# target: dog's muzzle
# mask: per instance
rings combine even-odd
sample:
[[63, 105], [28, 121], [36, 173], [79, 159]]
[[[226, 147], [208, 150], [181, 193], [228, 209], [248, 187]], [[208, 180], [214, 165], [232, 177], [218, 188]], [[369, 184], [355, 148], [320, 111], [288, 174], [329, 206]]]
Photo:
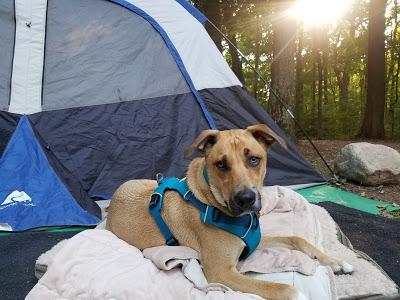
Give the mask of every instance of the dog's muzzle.
[[234, 195], [233, 200], [236, 209], [242, 211], [240, 212], [250, 211], [259, 212], [261, 208], [261, 204], [259, 192], [252, 189], [247, 188], [238, 192]]

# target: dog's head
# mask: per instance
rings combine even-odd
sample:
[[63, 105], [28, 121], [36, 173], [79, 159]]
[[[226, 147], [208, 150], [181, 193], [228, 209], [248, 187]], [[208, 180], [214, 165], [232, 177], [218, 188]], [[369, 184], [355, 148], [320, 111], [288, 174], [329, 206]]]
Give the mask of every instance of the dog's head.
[[266, 172], [267, 156], [267, 152], [273, 143], [278, 142], [282, 147], [287, 148], [285, 141], [269, 128], [265, 125], [261, 124], [248, 127], [245, 129], [238, 129], [222, 131], [214, 130], [206, 130], [202, 132], [185, 152], [185, 157], [190, 156], [196, 149], [204, 154], [206, 168], [209, 179], [210, 188], [217, 202], [228, 210], [232, 215], [237, 216], [252, 211], [258, 212], [261, 208], [261, 198], [260, 193], [263, 186], [263, 182]]

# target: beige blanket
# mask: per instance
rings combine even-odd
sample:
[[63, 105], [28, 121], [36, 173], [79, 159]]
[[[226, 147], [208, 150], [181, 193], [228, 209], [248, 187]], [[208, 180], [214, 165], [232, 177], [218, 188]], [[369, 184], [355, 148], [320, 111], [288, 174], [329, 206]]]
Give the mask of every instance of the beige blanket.
[[[107, 230], [88, 230], [60, 243], [37, 260], [37, 271], [46, 272], [29, 294], [26, 299], [184, 299], [259, 299], [257, 296], [235, 292], [220, 284], [211, 284], [207, 282], [197, 259], [197, 253], [190, 248], [182, 247], [158, 247], [146, 249], [143, 253], [121, 240]], [[277, 248], [258, 251], [237, 266], [239, 271], [260, 279], [277, 281], [293, 285], [310, 299], [337, 299], [333, 274], [329, 268], [318, 266], [317, 262], [298, 252]], [[307, 203], [303, 197], [288, 189], [280, 187], [267, 187], [263, 192], [263, 207], [260, 221], [263, 235], [299, 235], [321, 248], [322, 244], [322, 235], [320, 225], [313, 212], [313, 206]], [[335, 231], [329, 230], [329, 245], [333, 250], [342, 249], [335, 237]], [[334, 221], [325, 216], [321, 220], [334, 227]], [[376, 279], [383, 280], [376, 269], [370, 268]], [[391, 290], [390, 282], [386, 281], [385, 291]], [[344, 250], [334, 251], [338, 259]], [[346, 275], [343, 279], [348, 281], [354, 277]], [[354, 280], [353, 285], [360, 287], [361, 283]], [[309, 277], [293, 271], [298, 271], [304, 274], [314, 274]], [[346, 288], [344, 295], [352, 292]], [[355, 261], [356, 257], [348, 257]]]

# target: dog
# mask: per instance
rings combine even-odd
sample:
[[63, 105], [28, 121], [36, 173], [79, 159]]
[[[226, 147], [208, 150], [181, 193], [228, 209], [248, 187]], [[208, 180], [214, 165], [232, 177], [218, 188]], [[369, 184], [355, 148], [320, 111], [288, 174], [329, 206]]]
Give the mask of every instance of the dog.
[[[266, 171], [267, 153], [273, 143], [277, 143], [286, 148], [284, 140], [268, 127], [262, 124], [240, 129], [220, 131], [216, 130], [204, 130], [185, 151], [185, 159], [197, 151], [203, 155], [195, 158], [189, 164], [187, 175], [187, 185], [196, 198], [203, 203], [215, 207], [227, 215], [238, 217], [251, 212], [259, 213], [261, 206], [261, 192]], [[200, 220], [198, 209], [186, 201], [175, 191], [166, 191], [161, 215], [171, 231], [182, 246], [187, 246], [197, 250], [207, 281], [224, 284], [234, 290], [258, 295], [266, 299], [305, 299], [296, 289], [288, 285], [254, 279], [241, 274], [237, 271], [236, 267], [245, 245], [239, 237], [220, 229], [205, 224]], [[151, 247], [165, 245], [166, 241], [155, 221], [149, 212], [149, 200], [158, 185], [156, 181], [148, 180], [131, 180], [121, 185], [114, 194], [108, 212], [106, 228], [125, 241], [141, 250]], [[329, 266], [336, 272], [351, 273], [353, 266], [328, 256], [300, 237], [261, 237], [258, 248], [278, 246], [301, 251], [322, 264]], [[206, 169], [208, 179], [203, 175]]]

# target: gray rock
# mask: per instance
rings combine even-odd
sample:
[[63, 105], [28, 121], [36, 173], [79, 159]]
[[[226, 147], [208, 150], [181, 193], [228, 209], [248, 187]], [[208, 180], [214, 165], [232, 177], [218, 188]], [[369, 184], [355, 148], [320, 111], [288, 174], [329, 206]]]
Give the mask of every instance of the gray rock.
[[347, 145], [340, 150], [335, 160], [335, 172], [339, 175], [352, 181], [360, 183], [364, 185], [399, 184], [400, 184], [400, 153], [389, 147], [381, 145], [362, 142], [360, 143], [352, 143]]

